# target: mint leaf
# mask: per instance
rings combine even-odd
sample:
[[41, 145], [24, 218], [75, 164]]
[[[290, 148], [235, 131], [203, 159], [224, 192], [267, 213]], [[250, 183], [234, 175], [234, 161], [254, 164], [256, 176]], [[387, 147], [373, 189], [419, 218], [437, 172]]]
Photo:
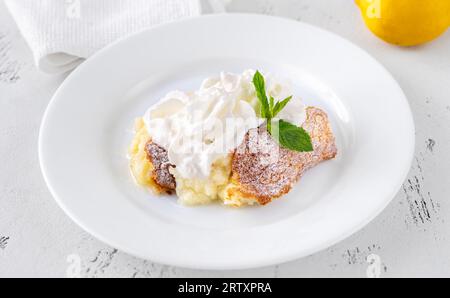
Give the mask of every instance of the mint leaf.
[[277, 116], [281, 111], [289, 102], [293, 97], [294, 96], [291, 96], [287, 98], [280, 102], [276, 102], [278, 103], [272, 108], [272, 116], [273, 118]]
[[273, 116], [273, 109], [275, 104], [275, 100], [271, 95], [270, 99], [270, 103], [269, 106], [271, 113], [272, 118]]
[[276, 141], [278, 141], [280, 145], [288, 149], [299, 152], [310, 152], [314, 150], [311, 139], [308, 133], [302, 128], [283, 120], [279, 120], [275, 126], [277, 130], [272, 129], [273, 132], [272, 135]]
[[264, 118], [270, 118], [270, 109], [269, 104], [266, 93], [265, 86], [265, 82], [264, 78], [259, 71], [256, 71], [256, 72], [253, 78], [253, 83], [255, 87], [256, 93], [260, 103], [261, 107], [261, 117]]
[[281, 146], [294, 151], [303, 152], [309, 152], [313, 151], [313, 146], [309, 134], [302, 128], [283, 120], [280, 120], [275, 123], [275, 130], [272, 126], [272, 118], [276, 117], [286, 106], [293, 97], [291, 96], [275, 104], [275, 100], [272, 96], [268, 99], [265, 88], [265, 79], [259, 71], [256, 72], [253, 78], [253, 82], [260, 105], [260, 114], [261, 118], [265, 118], [267, 123], [267, 130], [271, 135]]

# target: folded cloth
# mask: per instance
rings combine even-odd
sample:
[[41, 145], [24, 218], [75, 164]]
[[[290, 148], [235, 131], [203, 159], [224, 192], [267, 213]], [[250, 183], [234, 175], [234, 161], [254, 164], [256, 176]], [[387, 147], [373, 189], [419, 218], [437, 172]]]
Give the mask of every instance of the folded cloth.
[[[31, 48], [37, 67], [41, 70], [48, 73], [64, 73], [78, 66], [83, 60], [108, 44], [120, 38], [153, 26], [182, 18], [199, 15], [201, 11], [201, 0], [4, 0], [25, 39]], [[213, 10], [218, 11], [224, 9], [221, 0], [209, 0]]]

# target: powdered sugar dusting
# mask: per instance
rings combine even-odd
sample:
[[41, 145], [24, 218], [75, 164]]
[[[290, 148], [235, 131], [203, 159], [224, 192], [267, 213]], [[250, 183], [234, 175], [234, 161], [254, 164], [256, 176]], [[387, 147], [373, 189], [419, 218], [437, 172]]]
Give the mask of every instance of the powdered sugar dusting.
[[252, 130], [248, 132], [243, 143], [237, 148], [233, 161], [232, 168], [235, 179], [239, 181], [241, 193], [256, 197], [261, 204], [269, 203], [271, 199], [276, 198], [288, 192], [305, 171], [313, 167], [322, 161], [335, 157], [337, 151], [334, 138], [330, 128], [327, 116], [324, 112], [319, 109], [313, 108], [307, 108], [307, 119], [303, 127], [311, 136], [314, 149], [314, 152], [303, 153], [293, 151], [280, 147], [276, 141], [272, 138], [264, 127]]

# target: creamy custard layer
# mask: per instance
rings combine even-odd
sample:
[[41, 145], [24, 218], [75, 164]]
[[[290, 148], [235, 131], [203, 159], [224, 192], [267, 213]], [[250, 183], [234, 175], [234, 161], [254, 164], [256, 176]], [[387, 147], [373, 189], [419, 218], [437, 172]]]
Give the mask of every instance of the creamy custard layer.
[[[228, 155], [215, 161], [212, 166], [210, 177], [207, 179], [186, 179], [177, 174], [176, 170], [172, 172], [176, 180], [176, 192], [179, 199], [179, 203], [190, 206], [208, 204], [216, 201], [220, 201], [227, 205], [236, 206], [240, 206], [244, 204], [249, 204], [256, 203], [256, 200], [241, 199], [230, 194], [228, 190], [233, 186], [231, 182], [231, 162], [232, 156]], [[152, 173], [154, 169], [152, 164], [149, 160], [145, 148], [150, 139], [150, 135], [148, 133], [143, 120], [140, 118], [135, 121], [135, 135], [129, 148], [130, 168], [137, 183], [142, 186], [148, 187], [157, 194], [161, 194], [166, 192], [154, 181]]]

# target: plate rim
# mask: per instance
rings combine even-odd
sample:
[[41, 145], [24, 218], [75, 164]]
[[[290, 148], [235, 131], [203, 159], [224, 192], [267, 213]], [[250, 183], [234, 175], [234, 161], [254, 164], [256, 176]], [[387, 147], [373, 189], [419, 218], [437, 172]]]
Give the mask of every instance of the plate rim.
[[[125, 37], [122, 37], [98, 51], [79, 66], [67, 76], [58, 88], [50, 100], [42, 118], [39, 130], [38, 144], [39, 162], [42, 174], [45, 182], [52, 196], [63, 211], [79, 226], [85, 231], [106, 244], [116, 248], [126, 253], [137, 257], [155, 262], [184, 268], [222, 270], [245, 269], [256, 268], [284, 263], [308, 256], [314, 253], [317, 253], [342, 241], [359, 231], [366, 226], [378, 216], [392, 201], [409, 173], [414, 156], [416, 139], [415, 136], [415, 124], [413, 114], [408, 99], [399, 83], [394, 77], [388, 69], [367, 51], [351, 41], [335, 33], [311, 24], [282, 17], [264, 15], [249, 13], [237, 13], [229, 14], [223, 13], [191, 17], [165, 24], [157, 25], [149, 29], [145, 29]], [[267, 261], [261, 261], [245, 262], [240, 261], [241, 265], [237, 265], [233, 263], [229, 265], [209, 264], [199, 263], [194, 265], [190, 260], [183, 263], [177, 262], [171, 262], [171, 260], [161, 256], [149, 258], [149, 256], [134, 252], [128, 247], [124, 247], [111, 239], [107, 239], [95, 231], [84, 224], [81, 219], [66, 206], [63, 199], [58, 196], [48, 176], [43, 154], [43, 137], [45, 125], [49, 116], [53, 104], [57, 99], [65, 86], [70, 84], [73, 76], [83, 71], [90, 61], [94, 60], [105, 52], [119, 44], [124, 43], [138, 35], [163, 27], [178, 26], [186, 22], [190, 22], [197, 19], [207, 19], [224, 18], [248, 18], [273, 19], [276, 21], [289, 22], [293, 26], [299, 25], [308, 27], [336, 37], [342, 42], [362, 52], [380, 67], [386, 76], [398, 86], [400, 92], [402, 93], [404, 102], [408, 110], [404, 113], [408, 115], [411, 128], [410, 140], [411, 144], [408, 154], [409, 165], [399, 174], [402, 178], [395, 190], [391, 190], [391, 195], [385, 199], [378, 209], [371, 212], [371, 216], [367, 218], [358, 225], [347, 231], [342, 233], [334, 239], [329, 239], [320, 245], [303, 250], [297, 254], [287, 255], [274, 255]]]

